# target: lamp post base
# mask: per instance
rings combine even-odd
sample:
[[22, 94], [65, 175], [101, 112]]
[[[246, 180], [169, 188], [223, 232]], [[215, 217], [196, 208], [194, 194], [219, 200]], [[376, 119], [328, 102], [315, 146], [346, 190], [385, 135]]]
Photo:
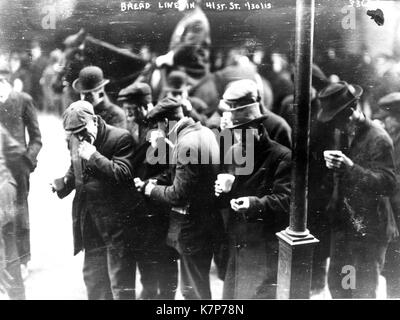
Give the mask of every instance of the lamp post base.
[[313, 253], [314, 245], [318, 243], [319, 241], [307, 231], [302, 233], [298, 233], [291, 231], [289, 228], [276, 234], [279, 240], [279, 252], [278, 275], [277, 299], [309, 299], [310, 295], [312, 270]]

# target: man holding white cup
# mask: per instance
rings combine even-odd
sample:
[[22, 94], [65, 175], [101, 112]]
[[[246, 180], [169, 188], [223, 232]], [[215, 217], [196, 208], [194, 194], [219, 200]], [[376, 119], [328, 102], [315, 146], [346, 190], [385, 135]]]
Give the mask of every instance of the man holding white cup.
[[[237, 143], [233, 145], [229, 151], [233, 154], [233, 163], [223, 163], [231, 174], [219, 174], [215, 183], [215, 194], [220, 201], [221, 207], [229, 208], [229, 214], [227, 223], [228, 243], [228, 258], [223, 293], [223, 299], [262, 299], [275, 298], [276, 293], [277, 273], [278, 243], [275, 233], [285, 228], [288, 225], [290, 194], [291, 151], [286, 147], [272, 140], [262, 122], [267, 116], [261, 114], [259, 104], [253, 93], [254, 89], [252, 82], [244, 81], [237, 81], [230, 84], [223, 95], [224, 103], [228, 107], [231, 114], [231, 121], [226, 128], [232, 130]], [[244, 150], [246, 155], [246, 162], [250, 162], [254, 165], [250, 173], [242, 171], [243, 167], [237, 163], [236, 152], [243, 153]]]
[[[329, 288], [333, 298], [375, 298], [379, 275], [384, 263], [386, 249], [389, 241], [398, 236], [398, 232], [388, 197], [394, 192], [396, 186], [395, 167], [393, 157], [393, 145], [392, 141], [384, 129], [374, 123], [363, 114], [359, 100], [363, 91], [361, 87], [342, 82], [330, 84], [319, 93], [321, 109], [318, 115], [318, 120], [323, 123], [331, 124], [336, 128], [337, 136], [336, 148], [341, 150], [325, 150], [323, 154], [326, 167], [333, 172], [333, 186], [331, 198], [326, 210], [330, 216], [331, 232], [331, 247], [328, 280]], [[342, 284], [346, 276], [343, 268], [350, 265], [355, 269], [356, 284], [354, 288], [344, 288]]]

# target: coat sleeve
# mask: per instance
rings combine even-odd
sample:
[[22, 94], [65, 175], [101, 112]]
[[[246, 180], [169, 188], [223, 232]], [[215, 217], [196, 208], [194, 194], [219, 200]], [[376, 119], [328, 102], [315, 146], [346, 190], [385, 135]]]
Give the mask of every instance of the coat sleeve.
[[373, 151], [370, 155], [368, 168], [354, 163], [353, 167], [345, 173], [347, 180], [354, 186], [369, 193], [372, 192], [378, 195], [389, 196], [395, 191], [396, 185], [396, 181], [394, 159], [394, 150], [392, 144], [387, 140], [381, 137], [377, 137], [373, 144], [374, 146]]
[[23, 120], [27, 128], [29, 136], [29, 144], [25, 156], [28, 160], [31, 167], [31, 171], [35, 170], [37, 163], [37, 158], [38, 154], [42, 147], [41, 134], [39, 127], [36, 110], [32, 98], [24, 99], [24, 107]]
[[107, 179], [115, 183], [130, 183], [132, 180], [132, 160], [134, 149], [134, 141], [132, 136], [128, 133], [121, 136], [117, 142], [113, 156], [109, 159], [101, 154], [97, 151], [91, 156], [87, 163], [87, 167], [100, 173]]
[[183, 206], [188, 205], [189, 200], [193, 194], [193, 190], [196, 185], [198, 181], [199, 175], [199, 165], [195, 164], [183, 164], [178, 157], [175, 172], [175, 176], [171, 186], [162, 186], [158, 185], [153, 188], [151, 193], [150, 198], [154, 200], [166, 203], [170, 205], [179, 206]]
[[62, 199], [70, 194], [75, 188], [75, 179], [74, 172], [72, 164], [71, 165], [64, 177], [60, 178], [60, 179], [64, 180], [65, 184], [64, 183], [64, 188], [58, 191], [57, 192], [58, 197], [61, 199]]
[[282, 124], [279, 128], [276, 133], [276, 135], [274, 138], [275, 141], [290, 149], [291, 149], [292, 145], [291, 132], [291, 128], [287, 125], [286, 124], [284, 125]]
[[291, 153], [289, 152], [283, 156], [280, 161], [274, 176], [273, 188], [271, 193], [262, 197], [250, 196], [250, 207], [248, 213], [249, 218], [262, 216], [267, 217], [272, 213], [288, 213], [290, 205], [291, 170]]

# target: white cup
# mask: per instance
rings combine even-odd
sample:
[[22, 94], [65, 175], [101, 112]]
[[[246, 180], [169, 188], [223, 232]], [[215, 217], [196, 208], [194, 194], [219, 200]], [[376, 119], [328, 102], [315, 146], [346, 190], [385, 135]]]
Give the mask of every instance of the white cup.
[[158, 130], [152, 130], [150, 133], [149, 141], [152, 147], [155, 148], [157, 147], [157, 141], [159, 138], [163, 138], [165, 136]]
[[231, 174], [227, 174], [225, 173], [223, 174], [218, 174], [217, 177], [217, 181], [220, 185], [223, 190], [223, 192], [227, 193], [230, 192], [231, 189], [234, 181], [235, 180], [235, 176]]

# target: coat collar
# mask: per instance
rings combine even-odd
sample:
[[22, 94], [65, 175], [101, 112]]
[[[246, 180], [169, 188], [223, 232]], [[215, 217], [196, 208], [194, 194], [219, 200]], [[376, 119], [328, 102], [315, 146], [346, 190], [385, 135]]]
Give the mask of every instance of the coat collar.
[[359, 141], [363, 139], [363, 138], [371, 127], [373, 126], [373, 124], [371, 120], [365, 116], [365, 117], [364, 121], [360, 122], [359, 123], [356, 128], [355, 135], [350, 147], [352, 147], [356, 145]]
[[18, 93], [15, 91], [11, 91], [9, 95], [4, 103], [4, 105], [8, 106], [13, 104], [18, 98]]
[[110, 108], [112, 104], [109, 99], [109, 97], [105, 93], [104, 100], [94, 107], [95, 112], [98, 114], [104, 111], [109, 109]]
[[175, 145], [177, 141], [177, 140], [190, 132], [194, 131], [199, 130], [201, 129], [201, 125], [200, 122], [195, 122], [192, 118], [184, 117], [176, 123], [174, 127], [172, 128], [168, 134], [168, 136]]
[[98, 125], [98, 130], [96, 139], [94, 143], [94, 145], [96, 148], [97, 150], [103, 144], [106, 137], [106, 124], [104, 120], [99, 116], [95, 116], [97, 117]]

